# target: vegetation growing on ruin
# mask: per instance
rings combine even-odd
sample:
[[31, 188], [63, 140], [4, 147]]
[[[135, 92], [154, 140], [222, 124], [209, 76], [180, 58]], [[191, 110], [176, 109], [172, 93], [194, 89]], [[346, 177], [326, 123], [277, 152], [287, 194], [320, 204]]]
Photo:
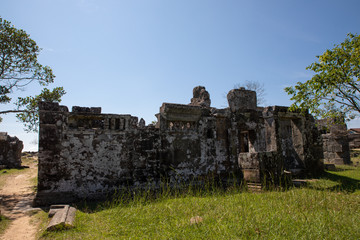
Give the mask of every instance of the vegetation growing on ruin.
[[[329, 171], [319, 179], [302, 188], [294, 188], [284, 191], [266, 191], [258, 194], [245, 192], [240, 188], [233, 188], [225, 190], [217, 188], [210, 184], [207, 189], [198, 189], [190, 188], [182, 192], [171, 192], [164, 188], [161, 195], [156, 198], [148, 192], [133, 195], [130, 200], [129, 196], [120, 195], [112, 201], [95, 205], [86, 202], [78, 206], [78, 211], [74, 229], [52, 233], [44, 232], [40, 238], [45, 239], [126, 239], [130, 238], [141, 239], [338, 239], [360, 239], [360, 230], [357, 223], [360, 218], [360, 168], [345, 166], [340, 166], [336, 172]], [[191, 224], [191, 217], [200, 216], [198, 223]]]

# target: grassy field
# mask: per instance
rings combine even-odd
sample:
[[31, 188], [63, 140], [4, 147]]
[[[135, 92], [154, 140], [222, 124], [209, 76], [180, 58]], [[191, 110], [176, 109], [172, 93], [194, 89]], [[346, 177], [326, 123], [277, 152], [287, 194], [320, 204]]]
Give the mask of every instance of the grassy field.
[[[235, 188], [225, 191], [218, 189], [200, 190], [189, 190], [183, 193], [171, 194], [166, 191], [155, 199], [150, 193], [141, 193], [130, 198], [125, 196], [116, 198], [111, 201], [95, 204], [83, 203], [79, 205], [74, 229], [55, 232], [43, 232], [40, 239], [360, 239], [360, 168], [346, 166], [340, 167], [334, 172], [326, 172], [323, 177], [310, 183], [306, 187], [294, 188], [284, 191], [267, 191], [260, 193], [249, 193], [240, 188]], [[197, 223], [191, 223], [191, 218], [199, 216]]]

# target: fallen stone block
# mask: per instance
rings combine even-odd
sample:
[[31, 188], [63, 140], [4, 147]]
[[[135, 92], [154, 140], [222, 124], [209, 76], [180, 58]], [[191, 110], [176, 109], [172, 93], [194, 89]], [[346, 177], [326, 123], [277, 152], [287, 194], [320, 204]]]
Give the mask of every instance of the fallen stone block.
[[64, 210], [62, 209], [64, 208], [69, 205], [51, 205], [48, 215], [49, 218], [52, 218], [56, 213], [57, 212], [60, 210]]
[[73, 207], [68, 206], [70, 205], [51, 205], [49, 213], [49, 217], [52, 217], [46, 229], [46, 230], [51, 231], [63, 229], [66, 229], [74, 227], [74, 222], [76, 213], [76, 209]]

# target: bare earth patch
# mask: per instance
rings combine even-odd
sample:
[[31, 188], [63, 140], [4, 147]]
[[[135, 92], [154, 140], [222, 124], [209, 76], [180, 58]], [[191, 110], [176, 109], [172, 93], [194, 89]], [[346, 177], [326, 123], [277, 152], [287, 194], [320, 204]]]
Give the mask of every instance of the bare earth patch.
[[37, 222], [32, 221], [31, 214], [34, 210], [40, 210], [31, 208], [32, 201], [35, 195], [34, 184], [31, 180], [37, 175], [37, 166], [36, 161], [32, 160], [25, 164], [30, 167], [18, 173], [6, 177], [6, 182], [4, 186], [2, 186], [0, 195], [2, 198], [2, 214], [11, 219], [11, 224], [0, 238], [5, 240], [19, 239], [23, 240], [26, 239], [35, 239], [38, 226]]

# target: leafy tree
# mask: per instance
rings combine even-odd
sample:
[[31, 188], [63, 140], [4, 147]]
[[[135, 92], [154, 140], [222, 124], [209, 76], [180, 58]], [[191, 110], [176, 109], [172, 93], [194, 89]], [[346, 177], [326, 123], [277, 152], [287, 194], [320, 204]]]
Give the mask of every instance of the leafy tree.
[[44, 88], [40, 94], [32, 97], [20, 97], [14, 102], [12, 101], [11, 94], [18, 90], [22, 90], [32, 82], [37, 82], [44, 87], [54, 82], [55, 76], [51, 68], [47, 66], [43, 66], [38, 62], [37, 57], [41, 50], [25, 31], [21, 29], [17, 29], [8, 21], [0, 18], [0, 103], [7, 104], [14, 103], [16, 107], [14, 110], [1, 111], [0, 114], [13, 113], [17, 113], [17, 118], [25, 124], [26, 130], [31, 131], [37, 131], [38, 116], [37, 109], [39, 100], [48, 101], [55, 101], [60, 102], [62, 96], [66, 93], [62, 87], [57, 87], [51, 90]]
[[340, 119], [344, 117], [348, 120], [353, 118], [360, 113], [360, 86], [359, 82], [360, 68], [360, 35], [348, 33], [346, 40], [338, 45], [334, 45], [333, 49], [325, 51], [321, 56], [317, 56], [318, 60], [306, 68], [315, 72], [314, 76], [309, 80], [304, 83], [298, 82], [295, 86], [285, 88], [285, 90], [291, 97], [294, 102], [291, 106], [291, 110], [300, 109], [309, 109], [311, 113], [317, 117], [326, 118], [328, 117]]
[[256, 92], [257, 100], [257, 104], [258, 106], [263, 105], [265, 105], [266, 101], [265, 100], [265, 93], [264, 84], [262, 84], [257, 81], [246, 81], [243, 83], [239, 83], [234, 85], [234, 87], [235, 89], [243, 87], [248, 90], [251, 90]]

